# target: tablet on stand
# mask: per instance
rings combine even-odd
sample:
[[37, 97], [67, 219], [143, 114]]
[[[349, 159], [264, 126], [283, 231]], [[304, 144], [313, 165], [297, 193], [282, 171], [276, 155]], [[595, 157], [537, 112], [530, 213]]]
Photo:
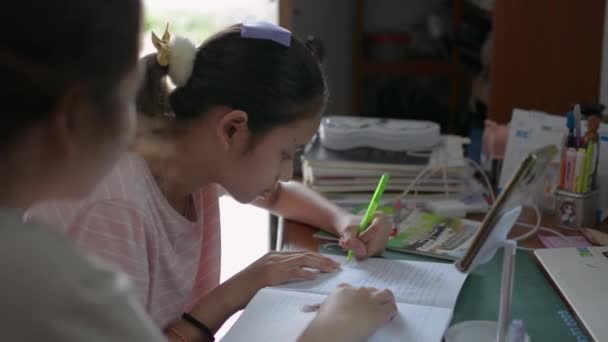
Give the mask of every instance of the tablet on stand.
[[459, 271], [466, 273], [470, 272], [480, 265], [489, 262], [494, 256], [499, 248], [504, 249], [498, 321], [467, 321], [456, 324], [449, 328], [445, 336], [445, 342], [477, 341], [481, 342], [530, 341], [529, 337], [525, 332], [525, 328], [521, 321], [511, 321], [511, 304], [517, 245], [516, 241], [508, 239], [508, 234], [520, 215], [525, 201], [542, 186], [543, 174], [558, 151], [556, 146], [550, 145], [532, 152], [523, 160], [486, 216], [479, 230], [464, 256], [454, 264]]

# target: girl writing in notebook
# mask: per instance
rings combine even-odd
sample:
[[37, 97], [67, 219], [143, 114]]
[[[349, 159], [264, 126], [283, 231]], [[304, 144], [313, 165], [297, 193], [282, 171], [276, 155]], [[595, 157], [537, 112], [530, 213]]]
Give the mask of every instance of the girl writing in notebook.
[[[383, 216], [377, 217], [368, 230], [355, 238], [360, 219], [341, 210], [317, 194], [296, 183], [290, 183], [294, 155], [316, 132], [327, 95], [325, 80], [313, 51], [287, 31], [270, 24], [255, 23], [233, 26], [213, 36], [197, 49], [184, 38], [165, 36], [152, 38], [158, 52], [144, 58], [145, 78], [137, 97], [137, 107], [141, 123], [133, 153], [126, 154], [89, 198], [77, 203], [57, 203], [40, 206], [31, 213], [48, 222], [58, 224], [86, 250], [118, 266], [132, 277], [140, 300], [154, 320], [172, 338], [193, 340], [208, 337], [232, 314], [243, 307], [261, 287], [283, 283], [292, 279], [313, 279], [316, 273], [307, 269], [331, 272], [339, 265], [316, 253], [295, 252], [269, 253], [219, 287], [220, 246], [218, 197], [224, 189], [240, 202], [250, 202], [286, 217], [320, 227], [341, 236], [341, 244], [363, 258], [383, 251], [391, 226]], [[394, 302], [387, 295], [350, 289], [338, 289], [335, 296], [339, 298], [367, 296], [374, 299], [359, 305], [382, 305], [386, 309], [365, 314], [386, 319], [394, 308]], [[347, 332], [357, 334], [358, 330], [377, 326], [376, 320], [369, 318], [372, 324], [349, 328]], [[319, 317], [330, 318], [335, 304], [319, 311]]]

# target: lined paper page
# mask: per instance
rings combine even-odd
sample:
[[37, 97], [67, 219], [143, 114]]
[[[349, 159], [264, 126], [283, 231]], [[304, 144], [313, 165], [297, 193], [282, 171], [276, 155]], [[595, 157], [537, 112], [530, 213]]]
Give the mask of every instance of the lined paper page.
[[371, 258], [361, 262], [353, 262], [345, 264], [346, 257], [336, 256], [329, 257], [342, 263], [342, 269], [328, 274], [319, 274], [316, 280], [294, 282], [279, 287], [281, 288], [320, 294], [327, 294], [340, 284], [347, 283], [356, 286], [368, 286], [382, 289], [389, 288], [394, 294], [398, 302], [410, 304], [427, 305], [446, 308], [453, 310], [460, 290], [466, 278], [466, 274], [462, 274], [452, 264]]
[[[270, 288], [259, 291], [239, 319], [222, 340], [222, 342], [253, 341], [295, 341], [314, 317], [315, 312], [303, 312], [302, 307], [322, 302], [326, 296], [310, 293], [280, 290], [275, 288]], [[376, 342], [405, 341], [435, 341], [440, 342], [451, 318], [451, 310], [434, 307], [411, 305], [398, 303], [399, 315], [376, 332], [368, 341]]]

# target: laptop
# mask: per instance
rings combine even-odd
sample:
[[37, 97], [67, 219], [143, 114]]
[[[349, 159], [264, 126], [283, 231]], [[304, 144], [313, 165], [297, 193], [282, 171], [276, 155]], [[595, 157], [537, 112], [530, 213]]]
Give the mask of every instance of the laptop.
[[538, 249], [534, 251], [535, 256], [564, 299], [574, 312], [580, 322], [584, 327], [589, 335], [596, 341], [608, 341], [608, 245], [598, 247], [564, 248]]

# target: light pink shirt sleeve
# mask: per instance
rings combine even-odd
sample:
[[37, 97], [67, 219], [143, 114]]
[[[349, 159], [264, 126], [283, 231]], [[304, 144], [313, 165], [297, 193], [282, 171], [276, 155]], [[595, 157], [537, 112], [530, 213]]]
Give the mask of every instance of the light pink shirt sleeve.
[[83, 252], [93, 254], [128, 274], [133, 282], [137, 295], [145, 307], [149, 302], [149, 275], [148, 240], [147, 235], [153, 233], [149, 226], [142, 211], [126, 201], [114, 199], [95, 202], [87, 206], [82, 207], [71, 219], [64, 218], [63, 222], [65, 231]]

